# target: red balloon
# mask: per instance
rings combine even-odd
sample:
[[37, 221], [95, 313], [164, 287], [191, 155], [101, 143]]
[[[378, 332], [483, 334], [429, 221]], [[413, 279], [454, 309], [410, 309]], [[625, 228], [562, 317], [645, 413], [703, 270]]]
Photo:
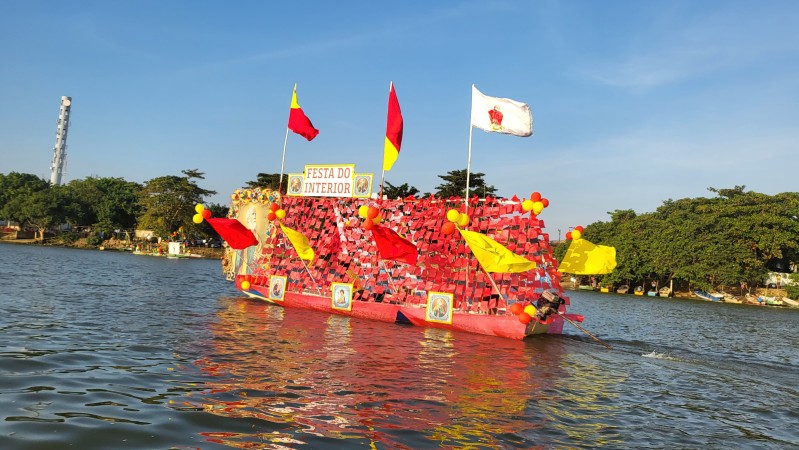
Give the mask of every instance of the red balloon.
[[442, 226], [441, 230], [443, 234], [448, 235], [452, 234], [455, 232], [456, 228], [454, 223], [450, 222], [445, 222]]
[[368, 219], [372, 219], [376, 218], [379, 214], [379, 209], [375, 207], [371, 206], [368, 208], [367, 215]]
[[532, 320], [532, 317], [529, 315], [525, 313], [522, 313], [517, 316], [520, 322], [526, 325], [527, 324]]
[[565, 236], [567, 240], [571, 240], [572, 238], [572, 234], [571, 232], [567, 232]]
[[267, 214], [267, 219], [270, 221], [274, 221], [276, 218], [276, 214], [273, 212], [271, 212]]
[[544, 207], [548, 207], [549, 206], [549, 202], [548, 199], [544, 198], [543, 198], [540, 200]]
[[581, 226], [577, 226], [576, 225], [575, 230], [581, 231], [579, 232], [582, 233], [584, 232], [584, 228]]
[[372, 230], [374, 227], [374, 222], [371, 220], [367, 220], [363, 222], [363, 228], [367, 230]]
[[530, 197], [530, 198], [533, 202], [540, 201], [541, 199], [541, 194], [538, 192], [533, 192]]
[[278, 210], [279, 209], [279, 205], [272, 203], [270, 206], [270, 211], [274, 212]]
[[212, 214], [210, 210], [204, 209], [201, 214], [203, 218], [207, 219], [210, 218], [211, 218]]
[[510, 308], [512, 313], [515, 315], [517, 315], [523, 312], [523, 308], [524, 308], [521, 303], [517, 302], [518, 303], [513, 303]]

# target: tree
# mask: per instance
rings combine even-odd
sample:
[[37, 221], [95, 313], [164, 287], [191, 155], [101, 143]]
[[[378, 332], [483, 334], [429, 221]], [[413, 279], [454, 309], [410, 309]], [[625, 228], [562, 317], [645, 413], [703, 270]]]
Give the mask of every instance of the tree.
[[419, 190], [415, 187], [407, 185], [409, 183], [404, 183], [398, 186], [395, 186], [390, 183], [386, 181], [383, 190], [383, 195], [390, 199], [404, 198], [409, 196], [418, 194]]
[[8, 208], [14, 211], [14, 215], [13, 219], [23, 225], [36, 228], [36, 239], [44, 239], [44, 232], [64, 219], [59, 207], [58, 194], [58, 187], [49, 188], [37, 191], [30, 194], [13, 197], [7, 204]]
[[137, 215], [139, 214], [138, 195], [141, 185], [118, 178], [105, 178], [90, 177], [80, 180], [74, 180], [66, 185], [62, 201], [67, 223], [78, 226], [92, 226], [98, 231], [109, 232], [115, 229], [126, 229], [135, 228]]
[[20, 208], [28, 204], [25, 198], [30, 196], [38, 192], [48, 190], [50, 186], [47, 181], [34, 175], [12, 172], [7, 175], [0, 174], [0, 218], [17, 222], [22, 224], [27, 213], [23, 213]]
[[[245, 186], [251, 189], [257, 188], [268, 189], [275, 191], [277, 191], [280, 184], [280, 174], [276, 174], [258, 173], [257, 180], [253, 181], [248, 181]], [[281, 189], [281, 193], [285, 193], [285, 183], [287, 179], [286, 175], [284, 173], [283, 177], [284, 185]]]
[[151, 229], [159, 236], [166, 237], [183, 226], [187, 229], [194, 227], [192, 219], [195, 212], [194, 208], [197, 203], [203, 203], [203, 198], [217, 192], [200, 188], [193, 179], [204, 179], [203, 173], [193, 170], [185, 170], [181, 172], [186, 176], [163, 176], [146, 181], [139, 194], [139, 204], [142, 209], [142, 214], [139, 219], [139, 227]]
[[[449, 171], [447, 175], [437, 175], [446, 182], [437, 187], [436, 196], [441, 198], [456, 197], [464, 197], [466, 187], [467, 169]], [[483, 197], [495, 195], [496, 189], [493, 185], [487, 185], [483, 179], [484, 173], [471, 173], [469, 176], [469, 197], [476, 195]]]

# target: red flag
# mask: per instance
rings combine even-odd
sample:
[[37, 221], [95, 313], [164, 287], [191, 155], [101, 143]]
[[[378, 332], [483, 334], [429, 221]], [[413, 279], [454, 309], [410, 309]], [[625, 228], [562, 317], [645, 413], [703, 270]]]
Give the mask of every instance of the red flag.
[[379, 252], [382, 259], [404, 262], [411, 265], [416, 265], [418, 254], [416, 246], [402, 237], [394, 231], [388, 228], [375, 224], [372, 230], [373, 237]]
[[310, 141], [318, 135], [319, 131], [316, 129], [298, 104], [295, 84], [293, 92], [288, 123], [288, 128], [292, 131], [302, 136]]
[[388, 103], [387, 125], [386, 136], [384, 146], [384, 156], [383, 171], [390, 171], [399, 154], [403, 135], [403, 120], [393, 83], [391, 82]]
[[206, 218], [206, 220], [214, 229], [228, 244], [232, 248], [238, 250], [244, 249], [253, 245], [257, 245], [258, 242], [254, 234], [236, 219], [224, 218]]

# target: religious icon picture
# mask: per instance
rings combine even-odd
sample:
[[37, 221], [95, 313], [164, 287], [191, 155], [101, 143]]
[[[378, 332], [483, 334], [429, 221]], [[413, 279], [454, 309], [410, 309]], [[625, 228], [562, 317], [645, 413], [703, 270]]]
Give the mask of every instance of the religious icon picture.
[[449, 293], [435, 292], [428, 292], [428, 296], [426, 310], [426, 321], [431, 322], [435, 322], [451, 324], [452, 318], [453, 294]]
[[372, 186], [373, 174], [355, 174], [353, 181], [353, 197], [358, 198], [367, 198], [371, 196]]
[[288, 174], [287, 191], [287, 195], [292, 196], [303, 196], [303, 174]]
[[332, 301], [331, 305], [333, 309], [351, 311], [352, 307], [353, 288], [353, 284], [339, 283], [331, 283]]
[[285, 290], [287, 278], [286, 276], [278, 276], [274, 275], [270, 278], [269, 293], [269, 298], [273, 300], [280, 301], [284, 301]]

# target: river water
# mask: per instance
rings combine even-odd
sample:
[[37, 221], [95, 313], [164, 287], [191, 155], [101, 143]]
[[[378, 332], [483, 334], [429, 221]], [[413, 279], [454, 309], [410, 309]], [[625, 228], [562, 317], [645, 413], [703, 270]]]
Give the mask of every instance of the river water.
[[268, 448], [272, 449], [577, 448], [657, 448], [776, 449], [799, 448], [799, 310], [571, 291], [572, 312], [587, 316], [582, 326], [613, 347], [609, 350], [566, 323], [563, 335], [538, 337], [520, 341], [359, 320], [313, 312], [283, 309], [241, 297], [222, 277], [219, 260], [177, 260], [120, 253], [4, 244], [0, 250], [0, 449], [169, 449]]

